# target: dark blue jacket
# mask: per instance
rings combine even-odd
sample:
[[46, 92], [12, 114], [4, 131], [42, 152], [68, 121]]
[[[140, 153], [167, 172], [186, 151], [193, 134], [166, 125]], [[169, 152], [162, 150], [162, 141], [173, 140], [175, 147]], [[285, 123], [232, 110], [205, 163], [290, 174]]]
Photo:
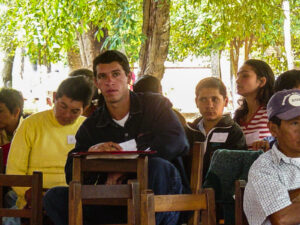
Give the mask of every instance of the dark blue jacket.
[[[79, 129], [76, 135], [76, 143], [75, 148], [69, 153], [65, 168], [66, 180], [68, 184], [72, 178], [72, 166], [73, 162], [71, 154], [75, 152], [86, 152], [91, 146], [99, 143], [112, 141], [118, 143], [124, 142], [133, 139], [136, 141], [138, 150], [144, 150], [148, 148], [158, 151], [156, 155], [173, 163], [181, 174], [184, 186], [187, 187], [188, 183], [183, 165], [181, 156], [187, 154], [189, 149], [189, 145], [182, 127], [176, 116], [172, 110], [172, 105], [169, 100], [158, 94], [142, 93], [136, 93], [130, 92], [130, 110], [128, 119], [125, 124], [125, 127], [122, 127], [113, 121], [105, 105], [96, 110], [91, 117], [86, 119]], [[88, 178], [84, 183], [94, 183], [99, 178], [99, 174]]]

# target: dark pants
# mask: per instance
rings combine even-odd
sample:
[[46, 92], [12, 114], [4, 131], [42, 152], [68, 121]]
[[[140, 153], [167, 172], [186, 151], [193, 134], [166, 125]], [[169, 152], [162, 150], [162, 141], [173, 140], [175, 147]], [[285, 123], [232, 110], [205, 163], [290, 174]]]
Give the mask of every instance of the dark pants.
[[[158, 157], [149, 158], [149, 172], [148, 176], [149, 182], [149, 189], [153, 190], [155, 194], [181, 194], [183, 188], [181, 178], [177, 169], [168, 161]], [[68, 225], [68, 187], [56, 187], [49, 190], [44, 197], [43, 202], [47, 214], [56, 225]], [[95, 223], [93, 222], [108, 223], [119, 223], [126, 222], [127, 216], [127, 212], [126, 207], [112, 206], [89, 206], [83, 205], [84, 224]], [[156, 213], [156, 225], [176, 225], [179, 218], [179, 212], [167, 212], [165, 213]]]

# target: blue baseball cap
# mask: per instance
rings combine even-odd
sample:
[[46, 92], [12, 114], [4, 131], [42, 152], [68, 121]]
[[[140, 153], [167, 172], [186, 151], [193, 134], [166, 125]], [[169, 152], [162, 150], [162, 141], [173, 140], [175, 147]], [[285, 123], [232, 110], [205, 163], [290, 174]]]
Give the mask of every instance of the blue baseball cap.
[[269, 101], [267, 105], [267, 113], [269, 121], [273, 116], [275, 116], [282, 120], [288, 120], [293, 119], [299, 116], [300, 116], [300, 90], [298, 89], [288, 89], [290, 90], [286, 90], [280, 91], [274, 94]]

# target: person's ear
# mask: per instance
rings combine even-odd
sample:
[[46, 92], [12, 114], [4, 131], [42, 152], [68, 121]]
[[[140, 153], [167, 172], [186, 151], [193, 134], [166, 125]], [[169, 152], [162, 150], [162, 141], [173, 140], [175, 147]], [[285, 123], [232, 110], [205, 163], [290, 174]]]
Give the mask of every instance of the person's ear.
[[19, 109], [21, 108], [15, 108], [13, 111], [13, 113], [14, 117], [19, 118], [21, 110]]
[[225, 97], [224, 102], [225, 100], [225, 105], [223, 106], [227, 107], [229, 101], [228, 97]]
[[131, 82], [132, 76], [132, 72], [130, 71], [127, 75], [127, 83], [130, 84]]
[[268, 127], [270, 132], [272, 135], [272, 136], [276, 138], [278, 135], [279, 129], [278, 125], [270, 121], [268, 123]]
[[197, 99], [197, 95], [195, 98], [195, 103], [197, 107], [198, 108], [199, 108]]
[[266, 77], [261, 77], [260, 80], [260, 85], [258, 86], [263, 87], [264, 87], [266, 83], [267, 80]]

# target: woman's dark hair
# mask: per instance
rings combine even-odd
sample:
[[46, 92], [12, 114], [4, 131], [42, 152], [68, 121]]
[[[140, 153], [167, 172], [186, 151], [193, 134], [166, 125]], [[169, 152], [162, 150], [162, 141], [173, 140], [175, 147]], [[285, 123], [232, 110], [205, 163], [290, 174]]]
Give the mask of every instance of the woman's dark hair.
[[76, 101], [81, 101], [83, 104], [83, 108], [89, 105], [91, 101], [93, 94], [93, 84], [87, 77], [80, 75], [81, 76], [70, 77], [62, 81], [62, 82], [59, 86], [56, 93], [55, 98], [58, 99], [64, 96], [64, 95], [69, 98]]
[[[273, 94], [274, 92], [274, 83], [275, 81], [274, 74], [270, 66], [265, 62], [260, 60], [254, 59], [250, 59], [244, 62], [244, 64], [250, 66], [256, 74], [258, 79], [259, 78], [265, 77], [266, 78], [266, 82], [264, 86], [260, 88], [257, 94], [256, 99], [259, 103], [262, 106], [266, 106], [269, 100]], [[238, 123], [247, 115], [248, 111], [248, 106], [246, 101], [245, 98], [239, 100], [240, 107], [236, 110], [234, 118], [234, 120]]]
[[218, 89], [220, 93], [223, 96], [224, 100], [227, 96], [227, 93], [226, 88], [224, 84], [220, 79], [213, 77], [208, 77], [199, 81], [196, 87], [195, 92], [197, 98], [200, 92], [203, 88], [214, 88]]
[[20, 109], [20, 113], [19, 117], [21, 117], [23, 113], [24, 100], [21, 92], [11, 88], [1, 88], [0, 91], [0, 102], [4, 104], [7, 107], [11, 114], [13, 114], [15, 109], [19, 108]]
[[298, 70], [292, 69], [294, 70], [290, 70], [283, 73], [276, 79], [275, 84], [275, 88], [274, 86], [275, 92], [277, 92], [286, 89], [292, 89], [298, 87], [300, 84], [300, 70]]

